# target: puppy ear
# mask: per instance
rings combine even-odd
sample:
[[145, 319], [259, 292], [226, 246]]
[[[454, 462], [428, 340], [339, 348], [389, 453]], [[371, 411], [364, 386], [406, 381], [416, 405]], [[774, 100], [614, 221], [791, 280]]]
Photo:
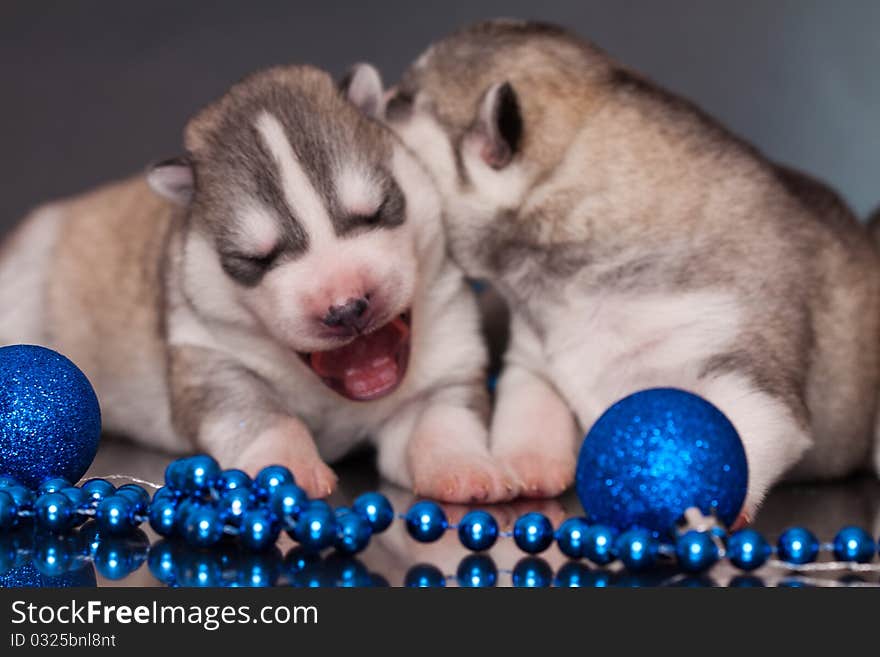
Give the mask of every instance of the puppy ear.
[[487, 165], [495, 169], [502, 169], [509, 164], [520, 148], [523, 132], [523, 121], [518, 97], [512, 85], [508, 82], [494, 84], [485, 92], [481, 101], [476, 122], [472, 130], [483, 142], [480, 149], [480, 155]]
[[186, 157], [178, 157], [159, 162], [151, 166], [147, 173], [147, 181], [151, 188], [161, 196], [179, 205], [187, 205], [192, 199], [194, 188], [194, 175], [192, 165]]
[[369, 63], [359, 63], [352, 68], [339, 84], [344, 95], [367, 116], [373, 118], [382, 118], [385, 108], [384, 92], [382, 79], [377, 69]]

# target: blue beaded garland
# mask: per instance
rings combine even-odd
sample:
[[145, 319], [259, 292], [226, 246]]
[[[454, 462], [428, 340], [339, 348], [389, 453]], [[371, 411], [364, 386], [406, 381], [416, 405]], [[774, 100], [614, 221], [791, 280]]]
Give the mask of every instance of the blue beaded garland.
[[170, 536], [174, 531], [176, 522], [177, 504], [174, 500], [168, 499], [160, 499], [153, 502], [149, 510], [149, 523], [156, 533], [162, 536]]
[[602, 525], [590, 525], [583, 540], [583, 555], [593, 563], [599, 565], [606, 565], [615, 560], [615, 544], [618, 535], [617, 531], [613, 528]]
[[100, 529], [112, 535], [118, 535], [127, 532], [136, 524], [133, 517], [134, 505], [128, 497], [113, 495], [103, 500], [96, 508], [95, 519]]
[[373, 533], [379, 533], [384, 531], [392, 523], [394, 516], [394, 512], [391, 504], [385, 496], [377, 492], [368, 492], [357, 497], [352, 505], [352, 509], [367, 519], [371, 526]]
[[351, 510], [337, 512], [336, 523], [336, 534], [333, 544], [336, 550], [343, 555], [353, 555], [361, 552], [368, 546], [372, 533], [369, 521], [359, 514]]
[[497, 567], [494, 561], [486, 554], [471, 554], [462, 559], [456, 571], [456, 577], [459, 587], [468, 588], [478, 588], [493, 587], [497, 584], [498, 572]]
[[183, 529], [183, 536], [189, 544], [198, 547], [210, 547], [216, 544], [223, 537], [223, 529], [219, 513], [215, 508], [208, 506], [199, 506], [189, 511]]
[[226, 491], [237, 489], [249, 489], [253, 486], [253, 481], [244, 471], [237, 469], [228, 469], [222, 471], [215, 480], [214, 486], [218, 493], [222, 493]]
[[657, 541], [649, 531], [639, 528], [633, 528], [620, 535], [615, 544], [615, 554], [628, 569], [635, 572], [644, 570], [652, 566], [655, 562], [658, 549]]
[[128, 498], [132, 503], [134, 508], [133, 513], [137, 515], [142, 515], [146, 513], [148, 509], [151, 500], [150, 496], [144, 488], [136, 484], [126, 484], [116, 489], [116, 494]]
[[875, 542], [870, 534], [859, 526], [848, 526], [841, 529], [834, 538], [833, 549], [835, 560], [862, 563], [870, 562], [873, 558], [876, 547]]
[[498, 525], [493, 516], [483, 510], [475, 510], [467, 513], [461, 520], [458, 526], [459, 540], [464, 547], [475, 552], [489, 550], [495, 543], [498, 536]]
[[272, 511], [284, 524], [284, 529], [292, 529], [299, 514], [309, 506], [309, 500], [305, 491], [294, 483], [286, 483], [273, 487], [269, 496], [269, 505]]
[[216, 460], [207, 455], [202, 454], [189, 457], [183, 461], [182, 479], [179, 489], [188, 493], [195, 493], [204, 491], [213, 485], [214, 482], [220, 473], [220, 468]]
[[217, 502], [217, 506], [221, 516], [222, 521], [234, 527], [238, 527], [240, 525], [245, 513], [252, 507], [252, 500], [250, 492], [247, 488], [241, 488], [228, 489], [223, 492]]
[[556, 534], [556, 538], [559, 549], [566, 556], [573, 559], [578, 559], [585, 556], [585, 542], [587, 539], [590, 527], [584, 518], [575, 517], [566, 519], [560, 526]]
[[404, 586], [408, 588], [438, 588], [446, 586], [446, 579], [443, 573], [435, 566], [431, 564], [416, 564], [409, 569], [405, 575], [404, 582]]
[[772, 548], [760, 533], [752, 529], [747, 528], [735, 532], [728, 540], [726, 548], [726, 555], [734, 565], [741, 570], [750, 571], [762, 567], [772, 553]]
[[554, 537], [553, 527], [548, 518], [539, 512], [529, 512], [519, 517], [514, 524], [513, 537], [516, 544], [522, 551], [531, 554], [536, 554], [545, 550], [552, 544]]
[[552, 586], [553, 578], [553, 573], [552, 569], [546, 561], [539, 557], [531, 556], [527, 556], [518, 561], [512, 572], [512, 583], [514, 587], [521, 588], [540, 588]]
[[697, 573], [704, 571], [716, 563], [719, 557], [719, 549], [709, 532], [690, 530], [679, 536], [676, 542], [676, 555], [680, 569], [686, 572]]
[[335, 514], [319, 505], [311, 505], [299, 514], [294, 531], [294, 538], [303, 548], [317, 552], [331, 546], [336, 538], [336, 528], [337, 524]]
[[778, 541], [777, 548], [778, 557], [789, 564], [800, 565], [814, 561], [819, 551], [819, 541], [807, 528], [794, 527], [783, 532]]
[[424, 500], [412, 505], [405, 515], [406, 528], [412, 538], [420, 542], [432, 542], [440, 538], [449, 526], [445, 513], [435, 502]]
[[34, 506], [34, 514], [35, 520], [39, 526], [51, 532], [63, 532], [71, 528], [76, 520], [74, 516], [74, 506], [68, 497], [58, 491], [41, 495], [37, 500]]

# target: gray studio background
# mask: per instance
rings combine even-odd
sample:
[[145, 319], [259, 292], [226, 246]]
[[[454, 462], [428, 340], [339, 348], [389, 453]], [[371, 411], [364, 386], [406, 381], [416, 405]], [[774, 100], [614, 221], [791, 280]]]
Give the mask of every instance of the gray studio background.
[[0, 6], [0, 233], [7, 231], [30, 206], [144, 169], [145, 163], [177, 153], [185, 118], [237, 79], [256, 68], [287, 62], [312, 62], [338, 75], [358, 59], [374, 61], [390, 81], [432, 40], [465, 23], [490, 16], [535, 17], [564, 24], [670, 88], [692, 98], [773, 157], [811, 172], [833, 183], [863, 216], [880, 200], [880, 0], [735, 2], [674, 0], [616, 2], [579, 0], [434, 2], [232, 1], [1, 1]]

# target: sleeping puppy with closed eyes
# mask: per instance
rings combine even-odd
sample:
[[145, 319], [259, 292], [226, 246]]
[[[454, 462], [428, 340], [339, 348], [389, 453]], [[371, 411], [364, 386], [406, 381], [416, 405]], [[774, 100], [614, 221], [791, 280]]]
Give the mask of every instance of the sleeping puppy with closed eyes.
[[37, 209], [6, 242], [0, 255], [0, 341], [40, 343], [67, 354], [89, 375], [101, 401], [106, 429], [170, 451], [207, 451], [223, 464], [253, 471], [272, 463], [286, 464], [311, 496], [324, 496], [334, 488], [335, 476], [327, 464], [367, 440], [377, 445], [379, 470], [388, 480], [447, 502], [495, 501], [516, 496], [518, 482], [488, 454], [485, 354], [474, 297], [458, 267], [447, 258], [441, 218], [442, 204], [428, 174], [391, 132], [368, 116], [362, 78], [343, 95], [327, 74], [301, 65], [256, 72], [196, 115], [185, 128], [186, 155], [151, 168], [150, 173]]
[[[751, 475], [742, 520], [754, 513], [769, 488], [784, 475], [813, 478], [841, 476], [867, 464], [873, 436], [878, 390], [878, 253], [865, 231], [837, 195], [817, 181], [772, 163], [691, 104], [618, 64], [594, 46], [555, 26], [518, 21], [492, 21], [471, 26], [435, 43], [406, 72], [395, 89], [373, 89], [386, 121], [430, 168], [447, 203], [446, 221], [451, 253], [469, 275], [487, 279], [506, 300], [512, 314], [511, 337], [491, 428], [491, 451], [521, 479], [526, 495], [554, 496], [572, 482], [579, 439], [609, 405], [635, 390], [656, 386], [684, 387], [709, 399], [729, 417], [743, 438]], [[375, 72], [365, 68], [362, 78], [376, 79]]]

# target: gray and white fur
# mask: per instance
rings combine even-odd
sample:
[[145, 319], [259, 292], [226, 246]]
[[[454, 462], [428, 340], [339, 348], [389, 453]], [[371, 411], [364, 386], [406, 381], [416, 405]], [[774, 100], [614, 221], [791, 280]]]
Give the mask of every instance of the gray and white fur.
[[[310, 495], [323, 496], [332, 490], [336, 477], [327, 465], [366, 440], [377, 445], [379, 470], [388, 480], [434, 497], [456, 502], [502, 500], [516, 495], [519, 483], [490, 457], [487, 445], [486, 352], [480, 337], [477, 306], [459, 268], [446, 257], [441, 201], [427, 172], [391, 132], [366, 114], [363, 76], [355, 76], [344, 95], [326, 73], [308, 67], [288, 66], [252, 74], [198, 114], [185, 127], [185, 156], [156, 165], [149, 173], [38, 209], [7, 239], [0, 253], [0, 343], [40, 343], [65, 353], [83, 369], [98, 390], [106, 429], [170, 451], [209, 451], [224, 465], [253, 471], [272, 462], [287, 465]], [[345, 396], [327, 386], [309, 365], [311, 356], [339, 350], [353, 354], [378, 334], [399, 347], [409, 335], [408, 368], [396, 369], [377, 356], [378, 380], [355, 376]], [[350, 376], [344, 362], [333, 364], [343, 378]]]
[[744, 516], [753, 514], [770, 486], [785, 475], [815, 478], [843, 475], [868, 464], [874, 432], [878, 390], [878, 331], [880, 283], [877, 248], [840, 198], [821, 183], [772, 163], [691, 104], [614, 61], [594, 46], [557, 27], [504, 19], [473, 25], [435, 43], [406, 71], [399, 85], [385, 93], [375, 89], [386, 121], [429, 167], [447, 204], [446, 223], [451, 252], [468, 275], [485, 278], [505, 297], [512, 314], [512, 333], [490, 431], [491, 451], [520, 478], [528, 495], [554, 495], [572, 482], [577, 444], [602, 411], [625, 394], [653, 386], [674, 386], [700, 393], [721, 408], [742, 435], [751, 472]]

